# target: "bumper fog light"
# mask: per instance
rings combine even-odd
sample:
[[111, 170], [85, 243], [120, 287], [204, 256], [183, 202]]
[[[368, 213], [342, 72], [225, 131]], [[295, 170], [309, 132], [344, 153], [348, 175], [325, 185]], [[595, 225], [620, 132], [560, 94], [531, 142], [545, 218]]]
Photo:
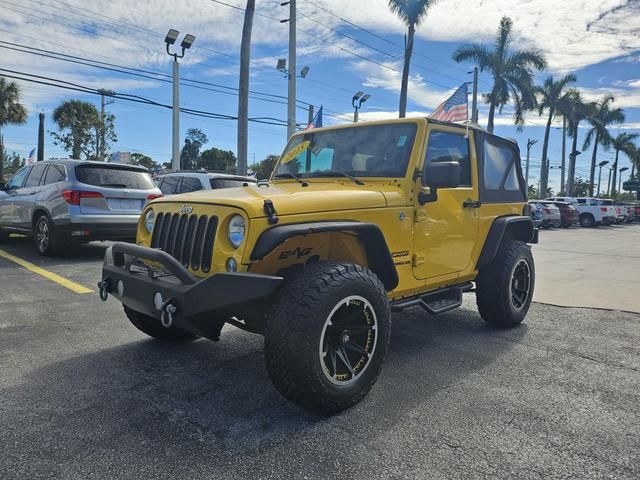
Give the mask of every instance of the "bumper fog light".
[[164, 300], [161, 293], [157, 291], [154, 295], [153, 300], [154, 307], [157, 311], [161, 311], [164, 303]]
[[122, 280], [118, 280], [117, 284], [116, 285], [116, 291], [118, 295], [118, 296], [123, 297], [124, 295], [124, 284]]
[[226, 262], [226, 268], [227, 272], [236, 272], [237, 270], [237, 262], [234, 258], [230, 257], [232, 258], [228, 258]]

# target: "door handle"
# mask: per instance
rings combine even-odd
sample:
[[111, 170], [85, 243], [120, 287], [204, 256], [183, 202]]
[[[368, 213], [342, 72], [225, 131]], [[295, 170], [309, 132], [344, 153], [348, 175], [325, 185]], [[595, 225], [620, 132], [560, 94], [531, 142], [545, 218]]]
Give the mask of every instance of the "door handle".
[[480, 208], [481, 204], [481, 202], [479, 201], [474, 201], [468, 200], [463, 202], [463, 207], [466, 208]]

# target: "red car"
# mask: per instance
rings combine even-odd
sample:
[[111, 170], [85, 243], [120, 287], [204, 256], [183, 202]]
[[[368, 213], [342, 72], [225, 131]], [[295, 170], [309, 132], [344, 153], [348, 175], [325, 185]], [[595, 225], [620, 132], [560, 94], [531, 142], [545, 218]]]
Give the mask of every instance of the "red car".
[[564, 228], [568, 228], [573, 225], [579, 223], [579, 217], [578, 210], [569, 203], [556, 201], [554, 204], [559, 208], [561, 217], [561, 223]]

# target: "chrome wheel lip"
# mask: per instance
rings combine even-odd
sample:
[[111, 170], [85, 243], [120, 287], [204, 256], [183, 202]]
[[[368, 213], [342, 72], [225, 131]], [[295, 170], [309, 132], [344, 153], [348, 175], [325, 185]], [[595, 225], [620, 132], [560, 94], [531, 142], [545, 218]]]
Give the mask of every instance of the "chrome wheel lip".
[[[330, 383], [340, 386], [349, 386], [358, 380], [367, 370], [376, 351], [379, 336], [377, 316], [375, 310], [369, 301], [363, 297], [358, 295], [353, 295], [344, 298], [336, 304], [327, 317], [324, 324], [320, 337], [318, 351], [319, 359], [322, 371], [325, 377]], [[332, 319], [337, 311], [341, 308], [348, 305], [355, 300], [363, 303], [362, 308], [364, 312], [367, 308], [371, 313], [373, 323], [371, 327], [374, 336], [373, 341], [373, 347], [368, 354], [367, 360], [363, 367], [356, 374], [352, 374], [351, 378], [347, 380], [339, 380], [330, 372], [325, 362], [325, 358], [328, 353], [323, 350], [327, 329], [333, 325]], [[344, 331], [341, 335], [345, 335]]]
[[40, 220], [37, 225], [36, 230], [36, 243], [40, 252], [43, 252], [47, 250], [49, 243], [49, 228], [47, 222], [43, 220]]
[[531, 294], [532, 278], [531, 271], [531, 267], [529, 263], [525, 258], [521, 258], [513, 267], [510, 278], [510, 293], [509, 291], [511, 306], [517, 311], [521, 311], [526, 305]]

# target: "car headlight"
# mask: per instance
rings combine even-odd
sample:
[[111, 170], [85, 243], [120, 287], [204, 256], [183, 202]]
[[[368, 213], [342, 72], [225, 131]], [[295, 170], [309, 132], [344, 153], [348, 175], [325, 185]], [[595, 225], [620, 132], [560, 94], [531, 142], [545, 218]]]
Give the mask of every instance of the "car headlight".
[[229, 220], [228, 234], [228, 238], [230, 242], [234, 248], [238, 248], [244, 240], [245, 234], [245, 223], [244, 218], [240, 215], [235, 215]]
[[149, 233], [152, 233], [155, 220], [155, 215], [153, 209], [149, 209], [145, 215], [144, 222], [144, 224], [146, 228]]

